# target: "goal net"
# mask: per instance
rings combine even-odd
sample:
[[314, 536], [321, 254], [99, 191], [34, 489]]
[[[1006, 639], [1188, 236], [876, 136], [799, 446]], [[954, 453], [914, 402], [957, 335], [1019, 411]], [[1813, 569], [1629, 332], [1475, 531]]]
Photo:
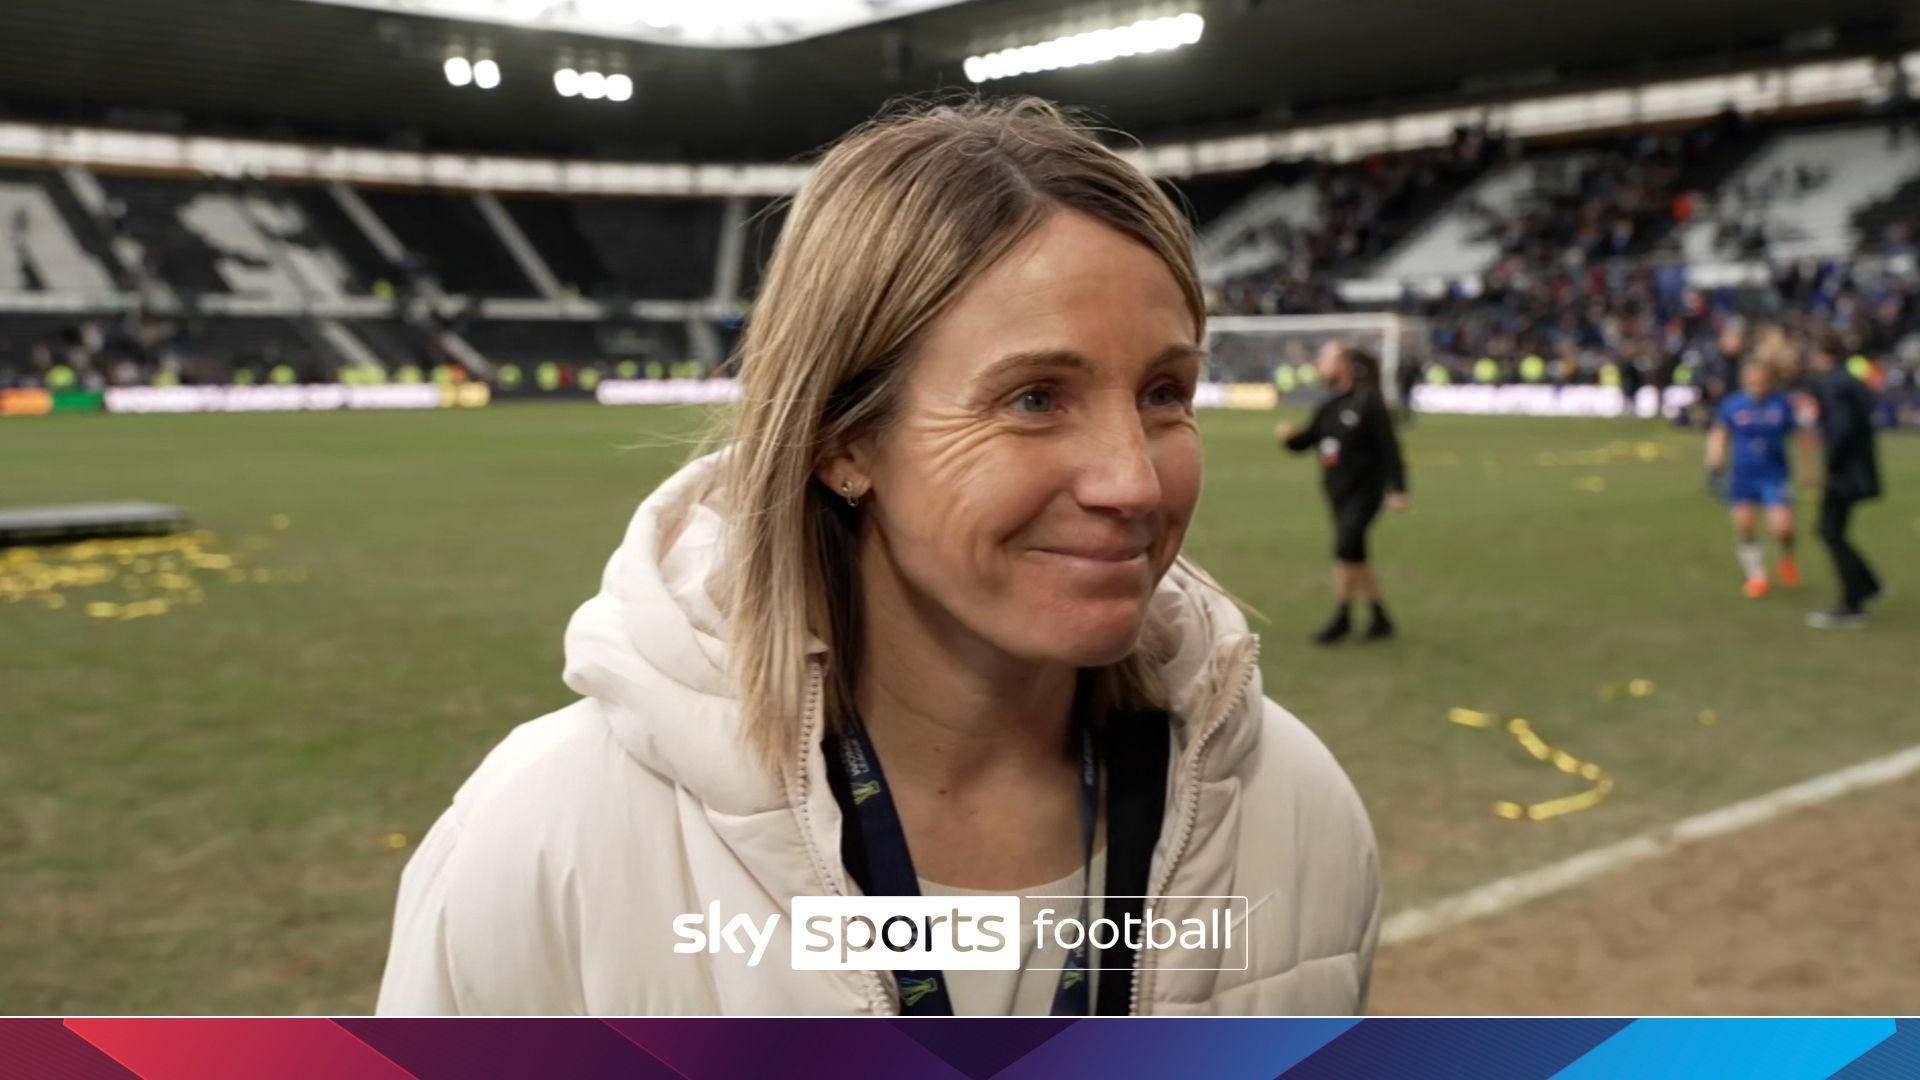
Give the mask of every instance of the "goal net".
[[1273, 386], [1280, 398], [1315, 391], [1319, 385], [1314, 356], [1324, 342], [1333, 338], [1378, 357], [1381, 362], [1381, 388], [1390, 403], [1399, 405], [1403, 371], [1417, 376], [1426, 359], [1431, 344], [1425, 321], [1419, 318], [1385, 313], [1345, 313], [1320, 315], [1218, 316], [1208, 319], [1208, 369], [1204, 376], [1208, 383]]

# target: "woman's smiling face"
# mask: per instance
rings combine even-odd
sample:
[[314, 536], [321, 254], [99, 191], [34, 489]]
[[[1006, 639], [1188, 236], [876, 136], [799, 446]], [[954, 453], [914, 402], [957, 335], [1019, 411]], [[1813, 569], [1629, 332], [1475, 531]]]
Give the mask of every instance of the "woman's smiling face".
[[913, 358], [897, 409], [852, 461], [869, 491], [862, 548], [863, 576], [889, 575], [888, 584], [939, 637], [958, 647], [984, 646], [1015, 660], [1086, 667], [1112, 663], [1134, 648], [1155, 586], [1176, 558], [1200, 494], [1202, 457], [1192, 403], [1202, 361], [1194, 315], [1171, 270], [1149, 247], [1086, 215], [1060, 209], [969, 285], [929, 328]]

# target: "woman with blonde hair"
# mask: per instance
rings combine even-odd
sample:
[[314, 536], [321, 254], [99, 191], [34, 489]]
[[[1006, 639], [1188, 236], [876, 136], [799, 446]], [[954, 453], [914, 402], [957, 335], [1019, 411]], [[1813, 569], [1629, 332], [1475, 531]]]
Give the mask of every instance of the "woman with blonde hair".
[[1783, 586], [1796, 589], [1802, 581], [1796, 555], [1788, 439], [1799, 424], [1796, 408], [1784, 389], [1799, 365], [1795, 347], [1780, 327], [1767, 327], [1759, 334], [1753, 353], [1737, 372], [1741, 389], [1727, 396], [1717, 409], [1706, 448], [1706, 467], [1717, 476], [1725, 473], [1725, 495], [1736, 536], [1736, 555], [1744, 576], [1743, 594], [1752, 600], [1764, 597], [1772, 588], [1756, 533], [1757, 510], [1763, 507], [1778, 550], [1778, 575]]
[[[1205, 319], [1187, 223], [1150, 179], [1042, 102], [917, 109], [859, 129], [822, 158], [795, 201], [738, 356], [743, 396], [726, 446], [686, 466], [644, 500], [602, 582], [568, 627], [565, 680], [583, 700], [513, 731], [465, 784], [406, 868], [379, 1010], [389, 1013], [848, 1014], [1353, 1013], [1363, 1006], [1381, 904], [1374, 837], [1353, 787], [1317, 738], [1261, 692], [1257, 641], [1232, 603], [1178, 556], [1201, 490], [1201, 446], [1193, 408]], [[1095, 896], [1052, 908], [1088, 918], [1204, 916], [1212, 898], [1232, 896], [1228, 939], [1088, 946], [1038, 933], [1029, 899], [1011, 936], [1018, 971], [794, 970], [795, 897], [985, 894]]]

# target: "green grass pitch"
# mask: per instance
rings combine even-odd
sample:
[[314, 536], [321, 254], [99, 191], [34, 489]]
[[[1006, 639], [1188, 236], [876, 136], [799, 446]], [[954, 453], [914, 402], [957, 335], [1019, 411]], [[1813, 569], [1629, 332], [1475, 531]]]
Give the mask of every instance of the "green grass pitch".
[[[397, 875], [408, 853], [389, 836], [418, 837], [478, 760], [510, 727], [569, 700], [559, 680], [562, 629], [573, 607], [589, 595], [635, 504], [684, 456], [703, 415], [685, 410], [503, 405], [471, 412], [53, 418], [0, 421], [0, 505], [137, 497], [184, 504], [236, 551], [254, 534], [271, 541], [257, 563], [306, 571], [304, 581], [207, 585], [204, 603], [132, 622], [88, 617], [83, 591], [58, 610], [27, 600], [0, 608], [0, 1012], [364, 1012], [373, 1006]], [[1815, 538], [1802, 537], [1807, 588], [1744, 601], [1722, 509], [1703, 492], [1699, 435], [1648, 422], [1427, 417], [1408, 431], [1415, 509], [1377, 528], [1374, 556], [1404, 637], [1392, 644], [1315, 649], [1304, 638], [1328, 610], [1328, 533], [1312, 461], [1275, 451], [1272, 414], [1206, 414], [1207, 491], [1186, 551], [1262, 614], [1266, 689], [1321, 733], [1354, 776], [1380, 831], [1392, 907], [1403, 907], [1914, 742], [1914, 657], [1920, 654], [1920, 439], [1882, 439], [1890, 496], [1857, 515], [1858, 543], [1907, 594], [1890, 600], [1866, 632], [1821, 634], [1802, 627], [1803, 612], [1832, 600], [1832, 573]], [[1490, 809], [1497, 800], [1539, 801], [1580, 791], [1587, 783], [1535, 761], [1507, 734], [1448, 723], [1453, 705], [1526, 718], [1548, 741], [1604, 768], [1619, 786], [1600, 806], [1547, 821], [1502, 821]], [[1636, 678], [1652, 683], [1647, 697], [1601, 695]]]

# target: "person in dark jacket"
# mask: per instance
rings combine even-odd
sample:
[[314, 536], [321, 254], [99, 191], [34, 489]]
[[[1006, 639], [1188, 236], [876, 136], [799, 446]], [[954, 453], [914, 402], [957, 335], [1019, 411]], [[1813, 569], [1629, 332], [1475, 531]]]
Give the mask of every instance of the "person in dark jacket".
[[1379, 584], [1368, 562], [1367, 531], [1383, 505], [1398, 512], [1408, 506], [1406, 469], [1392, 421], [1379, 385], [1380, 363], [1371, 355], [1331, 339], [1320, 350], [1317, 363], [1323, 381], [1333, 392], [1303, 429], [1284, 423], [1277, 434], [1284, 448], [1295, 453], [1317, 448], [1324, 468], [1324, 485], [1334, 524], [1335, 585], [1338, 601], [1333, 618], [1313, 636], [1321, 645], [1339, 641], [1351, 632], [1350, 606], [1357, 596], [1371, 604], [1371, 622], [1364, 636], [1368, 641], [1391, 637], [1395, 630], [1382, 602]]
[[1876, 574], [1846, 535], [1853, 509], [1861, 502], [1877, 498], [1881, 492], [1873, 423], [1874, 401], [1872, 391], [1845, 369], [1845, 346], [1836, 332], [1820, 333], [1810, 351], [1811, 389], [1818, 404], [1818, 426], [1824, 451], [1825, 474], [1819, 531], [1831, 554], [1841, 589], [1840, 603], [1831, 611], [1810, 613], [1807, 624], [1821, 629], [1858, 628], [1865, 624], [1864, 607], [1882, 594], [1883, 587]]

